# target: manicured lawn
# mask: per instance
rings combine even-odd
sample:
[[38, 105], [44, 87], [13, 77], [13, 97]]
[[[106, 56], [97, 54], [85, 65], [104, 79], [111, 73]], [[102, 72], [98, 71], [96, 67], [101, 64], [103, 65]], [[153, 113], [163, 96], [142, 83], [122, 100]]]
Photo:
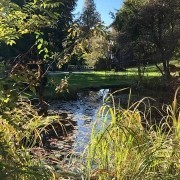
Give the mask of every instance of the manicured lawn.
[[66, 76], [67, 78], [68, 76], [68, 87], [71, 89], [80, 89], [88, 87], [96, 87], [110, 85], [121, 85], [129, 83], [133, 79], [137, 79], [137, 77], [135, 76], [128, 76], [122, 75], [118, 73], [114, 73], [110, 72], [107, 73], [103, 72], [83, 72], [78, 73], [73, 73], [65, 75], [64, 74], [54, 75], [49, 75], [48, 80], [50, 87], [52, 84], [57, 85], [62, 81], [60, 80]]
[[[62, 78], [68, 77], [68, 83], [69, 83], [68, 87], [71, 89], [80, 89], [88, 87], [94, 87], [109, 86], [118, 85], [122, 86], [123, 85], [127, 86], [130, 85], [137, 80], [138, 80], [138, 75], [137, 68], [131, 68], [126, 70], [128, 71], [122, 72], [106, 71], [99, 71], [79, 72], [75, 72], [64, 74], [50, 74], [48, 77], [48, 86], [56, 86], [60, 83]], [[162, 76], [161, 75], [155, 68], [149, 67], [146, 71], [144, 75], [144, 79], [147, 80], [145, 79], [159, 78]]]
[[[68, 78], [68, 89], [64, 88], [64, 94], [67, 90], [71, 93], [76, 92], [81, 89], [86, 88], [106, 88], [115, 86], [120, 88], [127, 87], [131, 87], [131, 85], [136, 83], [138, 80], [138, 76], [136, 72], [116, 72], [118, 73], [112, 72], [78, 72], [80, 73], [62, 74], [56, 74], [54, 75], [52, 74], [48, 76], [48, 82], [45, 93], [47, 96], [51, 96], [55, 95], [55, 88], [60, 84], [62, 79], [66, 77]], [[144, 78], [145, 81], [152, 81], [160, 79], [158, 75], [151, 73], [151, 77], [150, 75], [145, 77]]]
[[[118, 87], [131, 87], [138, 82], [138, 75], [137, 68], [130, 68], [126, 70], [128, 71], [123, 72], [105, 71], [99, 71], [79, 72], [75, 72], [63, 74], [59, 73], [51, 74], [48, 75], [48, 83], [46, 87], [45, 94], [47, 96], [57, 96], [56, 92], [55, 89], [61, 82], [62, 79], [66, 77], [68, 78], [68, 87], [64, 89], [63, 93], [60, 93], [58, 96], [62, 96], [60, 94], [66, 95], [67, 94], [67, 90], [68, 91], [72, 94], [84, 88], [106, 88], [115, 86]], [[155, 66], [148, 66], [145, 71], [145, 73], [143, 79], [144, 86], [148, 86], [151, 88], [157, 88], [162, 87], [163, 83], [160, 72], [159, 72]], [[176, 64], [177, 66], [178, 61], [172, 61], [171, 64]]]

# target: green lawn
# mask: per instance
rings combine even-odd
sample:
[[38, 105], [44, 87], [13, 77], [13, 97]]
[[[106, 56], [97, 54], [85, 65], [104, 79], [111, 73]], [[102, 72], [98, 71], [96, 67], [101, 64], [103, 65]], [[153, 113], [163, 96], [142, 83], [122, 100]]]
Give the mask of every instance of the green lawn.
[[50, 87], [54, 82], [54, 85], [56, 85], [60, 83], [62, 78], [66, 77], [64, 76], [68, 77], [69, 88], [72, 89], [80, 89], [88, 87], [97, 87], [105, 85], [121, 85], [126, 83], [131, 80], [136, 78], [136, 76], [129, 76], [121, 75], [120, 73], [104, 72], [81, 72], [79, 73], [73, 73], [65, 75], [49, 75], [48, 80]]
[[[67, 89], [72, 95], [72, 93], [84, 88], [106, 88], [114, 86], [125, 87], [132, 87], [138, 80], [138, 75], [137, 68], [130, 68], [126, 70], [128, 71], [123, 72], [105, 71], [96, 71], [69, 73], [71, 74], [54, 74], [48, 75], [48, 82], [45, 93], [46, 96], [56, 96], [55, 88], [60, 84], [62, 79], [66, 77], [68, 77], [68, 88], [64, 88], [63, 95], [66, 94]], [[149, 86], [151, 88], [157, 88], [157, 89], [161, 86], [162, 88], [163, 83], [160, 72], [159, 72], [155, 66], [148, 66], [145, 71], [144, 77], [143, 78], [143, 82], [145, 86]], [[171, 64], [175, 64], [177, 65], [178, 61], [172, 61]]]
[[[49, 75], [48, 78], [48, 86], [54, 86], [58, 85], [65, 76], [68, 77], [69, 88], [72, 89], [80, 89], [88, 87], [110, 86], [117, 85], [124, 85], [126, 86], [131, 84], [135, 81], [138, 80], [138, 75], [137, 68], [130, 68], [126, 70], [128, 71], [122, 72], [106, 71], [96, 71], [69, 73], [71, 74], [61, 74]], [[161, 75], [154, 66], [149, 66], [146, 70], [144, 75], [144, 79], [160, 78], [162, 76]]]

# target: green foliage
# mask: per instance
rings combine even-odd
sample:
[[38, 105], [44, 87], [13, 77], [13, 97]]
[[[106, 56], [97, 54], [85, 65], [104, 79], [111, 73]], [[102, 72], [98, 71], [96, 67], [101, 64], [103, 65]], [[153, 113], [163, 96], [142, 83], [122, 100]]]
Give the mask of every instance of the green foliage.
[[[31, 149], [34, 145], [41, 142], [41, 133], [45, 130], [46, 126], [50, 125], [54, 120], [55, 122], [56, 117], [48, 118], [43, 118], [39, 116], [35, 110], [33, 110], [32, 106], [24, 102], [20, 102], [10, 109], [4, 109], [3, 114], [1, 111], [0, 120], [0, 125], [1, 123], [0, 130], [0, 177], [3, 177], [5, 179], [49, 179], [53, 177], [52, 169], [44, 164], [41, 159], [32, 158], [32, 155], [30, 155]], [[7, 103], [6, 99], [4, 99], [4, 103]], [[2, 103], [0, 107], [2, 110]]]
[[[112, 25], [113, 25], [113, 26], [116, 30], [121, 31], [123, 28], [123, 30], [128, 29], [130, 30], [130, 28], [132, 31], [135, 24], [133, 21], [134, 20], [137, 18], [136, 16], [140, 8], [144, 6], [147, 2], [146, 0], [126, 0], [124, 3], [123, 8], [118, 11], [115, 17], [115, 19]], [[132, 29], [131, 29], [130, 24], [132, 23]]]
[[[40, 159], [31, 156], [31, 149], [34, 145], [41, 144], [42, 132], [46, 132], [46, 127], [56, 121], [56, 117], [49, 117], [45, 118], [38, 116], [38, 114], [31, 105], [21, 100], [20, 94], [21, 95], [27, 85], [23, 85], [28, 82], [30, 89], [37, 84], [37, 77], [34, 81], [30, 77], [36, 77], [37, 73], [33, 74], [27, 67], [26, 65], [19, 63], [20, 61], [24, 63], [24, 56], [29, 53], [29, 49], [24, 55], [17, 56], [22, 58], [16, 65], [12, 67], [9, 79], [2, 80], [0, 84], [0, 158], [0, 177], [4, 179], [51, 179], [55, 178], [51, 168]], [[36, 1], [36, 0], [19, 2], [11, 1], [1, 1], [0, 3], [0, 42], [11, 46], [16, 47], [18, 39], [23, 39], [24, 35], [36, 35], [35, 39], [38, 52], [45, 59], [49, 57], [49, 53], [47, 47], [48, 43], [44, 38], [43, 28], [51, 27], [55, 27], [59, 16], [59, 14], [53, 10], [64, 4], [61, 2], [53, 2], [48, 0], [42, 1]], [[17, 46], [17, 51], [21, 51]]]
[[116, 41], [117, 42], [116, 47], [117, 57], [126, 63], [128, 61], [130, 62], [126, 64], [133, 63], [134, 60], [139, 69], [139, 73], [141, 73], [140, 66], [146, 64], [147, 62], [155, 64], [162, 62], [163, 64], [163, 71], [157, 65], [157, 67], [163, 76], [164, 74], [167, 78], [170, 74], [169, 69], [169, 62], [177, 51], [179, 44], [179, 1], [176, 0], [172, 2], [171, 0], [156, 0], [152, 1], [140, 0], [126, 0], [122, 9], [117, 12], [115, 20], [112, 26], [120, 33]]
[[62, 42], [68, 33], [67, 30], [72, 22], [73, 17], [72, 12], [76, 4], [76, 0], [72, 0], [68, 1], [64, 0], [59, 1], [57, 0], [33, 1], [35, 0], [25, 1], [10, 0], [6, 1], [0, 1], [1, 5], [0, 14], [1, 14], [0, 19], [2, 23], [0, 26], [0, 43], [1, 49], [0, 56], [10, 59], [16, 57], [20, 54], [24, 53], [23, 58], [19, 61], [22, 61], [26, 63], [30, 60], [36, 61], [40, 59], [41, 61], [45, 60], [46, 62], [52, 60], [55, 62], [54, 54], [61, 54], [62, 49]]
[[[2, 22], [0, 25], [0, 46], [2, 46], [0, 56], [11, 59], [7, 64], [10, 72], [11, 79], [16, 85], [21, 86], [21, 89], [26, 89], [24, 84], [27, 83], [29, 84], [29, 88], [35, 92], [35, 86], [41, 86], [41, 92], [43, 91], [42, 82], [44, 77], [45, 67], [43, 63], [53, 59], [53, 53], [60, 49], [55, 47], [56, 42], [57, 44], [57, 38], [55, 41], [53, 31], [61, 26], [60, 22], [64, 23], [62, 28], [56, 33], [61, 34], [67, 29], [67, 25], [71, 19], [70, 17], [66, 18], [69, 20], [60, 21], [72, 13], [73, 8], [75, 5], [75, 0], [67, 2], [63, 0], [59, 1], [57, 0], [53, 0], [36, 1], [38, 0], [21, 1], [11, 0], [5, 1], [1, 0], [0, 3], [0, 21]], [[29, 67], [32, 63], [37, 65], [37, 71], [34, 73]], [[58, 40], [58, 44], [61, 44], [62, 38]], [[11, 61], [13, 58], [13, 62]], [[42, 65], [40, 68], [40, 64]]]
[[108, 34], [107, 30], [101, 23], [100, 16], [96, 9], [94, 1], [90, 0], [84, 2], [84, 7], [83, 11], [78, 20], [77, 19], [78, 24], [72, 24], [68, 31], [68, 35], [65, 39], [63, 46], [65, 49], [65, 55], [59, 64], [60, 67], [64, 62], [68, 62], [69, 60], [76, 61], [73, 59], [79, 60], [84, 62], [83, 59], [86, 60], [86, 64], [94, 65], [99, 58], [104, 58], [108, 55], [105, 49], [108, 45]]
[[49, 45], [48, 41], [47, 41], [44, 39], [43, 38], [44, 33], [42, 32], [38, 32], [34, 33], [36, 34], [36, 41], [35, 43], [37, 47], [38, 53], [40, 55], [42, 55], [44, 60], [47, 60], [45, 59], [50, 58], [50, 52], [48, 50], [48, 45]]
[[11, 1], [4, 1], [2, 0], [0, 3], [0, 19], [1, 23], [0, 28], [0, 41], [2, 41], [10, 45], [16, 44], [16, 40], [20, 38], [23, 34], [27, 34], [32, 33], [43, 27], [53, 26], [51, 25], [55, 24], [55, 22], [58, 16], [58, 14], [57, 13], [53, 13], [53, 8], [54, 8], [60, 5], [62, 3], [53, 3], [46, 1], [41, 2], [39, 1], [30, 1], [26, 3], [21, 7], [15, 3]]
[[83, 30], [81, 26], [77, 24], [73, 24], [71, 28], [69, 30], [69, 34], [63, 44], [66, 49], [64, 59], [67, 63], [72, 57], [77, 55], [81, 57], [86, 60], [86, 63], [93, 65], [101, 58], [107, 58], [108, 54], [107, 49], [108, 49], [109, 41], [109, 33], [106, 28], [106, 27], [101, 24], [98, 24], [92, 28], [87, 32]]
[[[111, 94], [107, 100], [112, 99], [113, 108], [106, 104], [99, 110], [98, 118], [93, 128], [92, 133], [88, 154], [87, 165], [87, 169], [88, 179], [155, 179], [179, 179], [180, 169], [179, 163], [180, 153], [179, 151], [180, 147], [180, 112], [177, 106], [177, 96], [175, 98], [172, 106], [168, 105], [163, 106], [163, 116], [159, 110], [152, 108], [146, 98], [124, 109], [121, 107], [115, 107], [113, 96]], [[152, 112], [157, 113], [159, 118], [154, 125], [154, 122]], [[144, 105], [144, 110], [141, 109]]]
[[0, 177], [3, 177], [3, 179], [19, 179], [17, 180], [26, 179], [50, 179], [54, 176], [52, 168], [45, 164], [42, 159], [37, 158], [33, 157], [31, 153], [31, 149], [35, 146], [42, 145], [42, 133], [46, 133], [46, 127], [50, 125], [55, 121], [58, 123], [57, 117], [49, 117], [45, 118], [38, 115], [37, 111], [33, 109], [32, 105], [23, 97], [19, 96], [19, 92], [16, 83], [8, 80], [6, 77], [5, 79], [1, 79], [0, 88]]

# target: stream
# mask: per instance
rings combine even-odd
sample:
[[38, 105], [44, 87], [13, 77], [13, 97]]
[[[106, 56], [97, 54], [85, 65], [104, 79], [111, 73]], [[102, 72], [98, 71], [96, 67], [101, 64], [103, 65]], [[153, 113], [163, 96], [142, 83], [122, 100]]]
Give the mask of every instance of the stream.
[[63, 167], [65, 170], [69, 170], [75, 172], [82, 168], [82, 162], [77, 165], [78, 161], [74, 160], [81, 158], [83, 153], [89, 142], [92, 126], [93, 122], [95, 121], [98, 110], [103, 104], [103, 101], [109, 92], [109, 89], [102, 89], [98, 91], [83, 91], [78, 93], [78, 100], [64, 101], [54, 100], [49, 103], [49, 107], [48, 114], [51, 115], [57, 115], [60, 117], [60, 121], [64, 125], [60, 125], [53, 128], [58, 131], [54, 133], [50, 132], [49, 134], [45, 136], [44, 143], [44, 148], [35, 148], [33, 154], [39, 157], [44, 158], [47, 163], [55, 166], [58, 170]]
[[[49, 112], [48, 110], [49, 115], [58, 115], [63, 125], [56, 125], [58, 126], [53, 128], [57, 130], [57, 132], [53, 133], [52, 132], [45, 136], [44, 142], [44, 147], [42, 148], [35, 149], [33, 153], [37, 156], [42, 158], [43, 157], [48, 164], [51, 164], [58, 169], [55, 170], [59, 171], [68, 170], [73, 172], [77, 172], [81, 170], [83, 165], [82, 162], [82, 155], [89, 142], [92, 128], [92, 124], [93, 124], [96, 118], [98, 110], [102, 106], [104, 101], [107, 96], [113, 90], [107, 89], [102, 89], [98, 91], [83, 91], [78, 93], [78, 100], [65, 101], [55, 100], [49, 102]], [[116, 103], [119, 103], [121, 99], [121, 104], [127, 104], [128, 95], [128, 91], [119, 95], [115, 96]], [[132, 101], [136, 101], [142, 97], [136, 95], [132, 95]], [[79, 159], [79, 161], [76, 160]]]

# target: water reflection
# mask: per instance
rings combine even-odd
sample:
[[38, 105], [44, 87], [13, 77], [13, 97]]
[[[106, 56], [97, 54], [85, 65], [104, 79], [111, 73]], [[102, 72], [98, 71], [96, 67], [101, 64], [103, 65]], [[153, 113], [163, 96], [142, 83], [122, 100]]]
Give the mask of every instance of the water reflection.
[[[96, 91], [85, 91], [78, 93], [78, 100], [68, 101], [55, 101], [51, 102], [51, 105], [49, 109], [49, 114], [57, 114], [57, 113], [61, 116], [64, 121], [66, 120], [70, 122], [76, 122], [74, 128], [70, 129], [69, 130], [67, 136], [67, 137], [60, 137], [58, 141], [57, 142], [57, 149], [61, 151], [67, 151], [61, 147], [71, 146], [71, 152], [68, 151], [68, 153], [78, 154], [82, 153], [86, 145], [88, 144], [90, 136], [92, 124], [94, 121], [96, 117], [97, 112], [100, 106], [102, 106], [103, 102], [109, 91], [109, 89], [101, 89], [101, 90], [94, 92]], [[67, 138], [68, 136], [71, 141], [72, 142], [68, 142]]]

